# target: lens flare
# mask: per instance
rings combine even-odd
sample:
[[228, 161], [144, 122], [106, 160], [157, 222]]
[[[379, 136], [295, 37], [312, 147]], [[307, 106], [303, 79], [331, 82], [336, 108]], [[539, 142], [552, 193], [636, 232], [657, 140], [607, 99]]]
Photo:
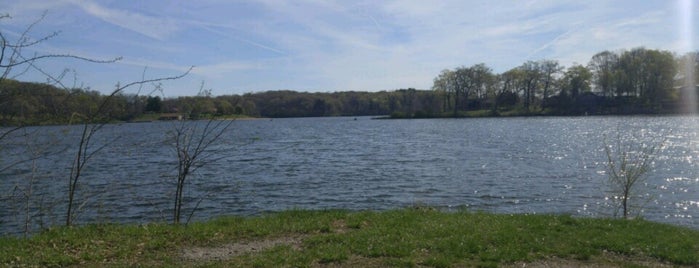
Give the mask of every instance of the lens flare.
[[693, 48], [693, 0], [680, 0], [678, 8], [679, 17], [681, 18], [680, 29], [681, 50], [687, 52], [683, 58], [682, 71], [684, 78], [681, 94], [682, 110], [683, 113], [693, 114], [697, 114], [697, 96], [695, 76], [695, 64], [697, 60], [697, 54], [692, 52]]

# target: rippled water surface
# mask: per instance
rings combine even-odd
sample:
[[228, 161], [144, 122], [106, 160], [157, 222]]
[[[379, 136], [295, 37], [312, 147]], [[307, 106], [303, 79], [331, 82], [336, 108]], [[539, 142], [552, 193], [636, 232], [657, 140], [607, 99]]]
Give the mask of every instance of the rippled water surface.
[[[211, 159], [217, 160], [197, 170], [187, 185], [187, 216], [195, 206], [194, 220], [223, 215], [250, 215], [293, 208], [316, 209], [391, 209], [420, 204], [449, 209], [464, 208], [502, 213], [564, 213], [582, 216], [610, 216], [613, 212], [607, 185], [605, 142], [612, 143], [618, 138], [651, 145], [664, 141], [645, 184], [638, 189], [645, 197], [635, 200], [644, 207], [643, 216], [647, 219], [699, 228], [699, 172], [696, 161], [699, 156], [699, 117], [618, 117], [379, 120], [339, 117], [235, 121], [211, 152]], [[168, 141], [168, 133], [174, 128], [172, 121], [109, 125], [96, 134], [94, 148], [105, 147], [90, 160], [78, 191], [79, 222], [145, 222], [169, 220], [173, 201], [176, 156]], [[63, 222], [67, 187], [73, 148], [77, 141], [79, 127], [51, 126], [24, 129], [28, 136], [3, 140], [1, 167], [11, 166], [0, 173], [0, 193], [3, 199], [0, 205], [1, 233], [21, 232], [28, 215], [33, 226], [46, 226]], [[25, 159], [32, 154], [39, 156], [36, 161], [15, 162]]]

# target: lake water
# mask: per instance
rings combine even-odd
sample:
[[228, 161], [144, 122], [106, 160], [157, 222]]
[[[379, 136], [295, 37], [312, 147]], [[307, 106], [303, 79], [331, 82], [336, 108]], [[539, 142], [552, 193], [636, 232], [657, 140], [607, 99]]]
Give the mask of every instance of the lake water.
[[[372, 120], [367, 117], [352, 118], [339, 117], [235, 121], [209, 155], [216, 160], [200, 168], [190, 178], [185, 193], [187, 197], [183, 214], [189, 215], [193, 207], [197, 207], [192, 219], [199, 220], [224, 215], [251, 215], [294, 208], [319, 209], [381, 210], [417, 205], [426, 205], [448, 210], [465, 208], [500, 213], [562, 213], [580, 216], [611, 216], [614, 212], [611, 199], [614, 195], [607, 190], [605, 139], [611, 144], [619, 139], [652, 145], [664, 140], [645, 183], [638, 188], [643, 197], [633, 201], [644, 206], [643, 217], [650, 220], [699, 228], [699, 152], [699, 117], [578, 117], [399, 120]], [[153, 122], [107, 125], [95, 137], [94, 149], [106, 145], [91, 159], [80, 182], [78, 194], [79, 222], [119, 222], [140, 223], [171, 220], [177, 157], [167, 140], [175, 122]], [[79, 126], [26, 127], [26, 137], [14, 137], [3, 140], [1, 167], [11, 166], [0, 173], [0, 233], [20, 233], [29, 214], [32, 229], [64, 222], [65, 201], [73, 149], [78, 140]], [[30, 151], [41, 157], [34, 161], [11, 164], [26, 157]], [[31, 185], [31, 194], [23, 195]]]

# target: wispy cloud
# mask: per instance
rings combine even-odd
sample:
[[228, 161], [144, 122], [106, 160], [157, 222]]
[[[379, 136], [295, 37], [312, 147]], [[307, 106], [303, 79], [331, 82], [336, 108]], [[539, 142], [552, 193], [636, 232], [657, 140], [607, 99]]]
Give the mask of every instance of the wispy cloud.
[[152, 38], [161, 40], [166, 38], [177, 32], [179, 27], [175, 21], [167, 18], [161, 18], [148, 16], [135, 12], [120, 9], [108, 8], [89, 0], [73, 0], [72, 2], [88, 14], [109, 23], [141, 34]]
[[351, 48], [376, 50], [382, 48], [375, 43], [373, 31], [366, 31], [366, 27], [358, 27], [356, 19], [352, 16], [351, 11], [340, 5], [322, 2], [310, 2], [302, 6], [290, 2], [270, 1], [259, 1], [271, 12], [280, 18], [281, 22], [290, 24], [298, 27], [292, 32], [281, 32], [268, 28], [265, 30], [270, 30], [279, 35], [297, 35], [312, 36], [315, 41], [342, 48], [346, 47]]

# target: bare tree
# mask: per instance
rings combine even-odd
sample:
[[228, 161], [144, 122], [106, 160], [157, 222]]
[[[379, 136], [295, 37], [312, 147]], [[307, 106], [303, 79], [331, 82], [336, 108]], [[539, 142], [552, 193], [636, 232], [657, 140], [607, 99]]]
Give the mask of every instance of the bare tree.
[[35, 226], [42, 227], [48, 210], [57, 204], [56, 200], [47, 200], [42, 197], [46, 191], [46, 184], [39, 181], [47, 177], [46, 173], [40, 170], [40, 161], [60, 154], [63, 151], [57, 148], [58, 137], [54, 136], [47, 138], [45, 134], [34, 129], [23, 128], [17, 136], [3, 142], [4, 144], [13, 143], [13, 148], [9, 150], [16, 154], [29, 155], [26, 159], [9, 164], [6, 169], [16, 169], [13, 172], [22, 178], [13, 184], [11, 194], [4, 198], [3, 202], [8, 202], [6, 208], [11, 208], [15, 215], [18, 225], [25, 236], [31, 234]]
[[642, 206], [635, 206], [631, 204], [633, 198], [639, 197], [638, 188], [645, 183], [646, 175], [650, 169], [655, 157], [656, 150], [662, 146], [662, 142], [651, 145], [643, 143], [635, 146], [634, 141], [623, 142], [619, 133], [615, 145], [609, 145], [605, 140], [605, 152], [608, 160], [607, 164], [608, 182], [613, 195], [612, 200], [616, 203], [614, 215], [618, 215], [619, 209], [623, 218], [630, 218], [635, 211], [636, 215], [641, 213]]
[[178, 159], [177, 166], [176, 193], [175, 191], [173, 214], [173, 223], [179, 224], [182, 218], [181, 214], [184, 198], [184, 191], [187, 180], [196, 170], [223, 157], [213, 153], [215, 144], [232, 124], [234, 120], [218, 120], [210, 119], [204, 122], [202, 121], [179, 121], [171, 134], [170, 138]]
[[[50, 74], [39, 66], [40, 62], [48, 60], [69, 59], [97, 63], [112, 63], [121, 59], [119, 58], [100, 60], [87, 58], [69, 54], [48, 54], [26, 53], [24, 52], [59, 35], [57, 31], [38, 38], [32, 38], [31, 31], [45, 18], [46, 12], [40, 17], [28, 26], [14, 39], [9, 39], [0, 29], [0, 84], [9, 79], [15, 79], [31, 71], [40, 73], [45, 76], [47, 83], [64, 88], [69, 88], [61, 81], [70, 72], [66, 70], [57, 75]], [[24, 230], [27, 234], [32, 216], [29, 211], [29, 206], [34, 193], [36, 162], [44, 154], [34, 152], [45, 150], [33, 148], [28, 143], [27, 150], [30, 154], [26, 157], [20, 156], [0, 167], [0, 172], [21, 164], [32, 162], [32, 174], [25, 185], [15, 185], [15, 191], [20, 194], [24, 206], [25, 218]], [[28, 137], [27, 132], [21, 133], [20, 130], [24, 129], [23, 121], [18, 121], [14, 126], [0, 130], [0, 142], [13, 136]], [[0, 87], [0, 106], [10, 105], [11, 98]], [[0, 15], [0, 20], [12, 18], [9, 14]]]
[[[38, 38], [32, 38], [31, 31], [45, 18], [46, 12], [41, 17], [28, 26], [15, 40], [10, 40], [0, 30], [0, 83], [9, 78], [14, 79], [30, 71], [37, 72], [45, 76], [48, 84], [67, 90], [78, 88], [76, 81], [70, 87], [64, 83], [64, 79], [70, 70], [65, 70], [59, 74], [51, 74], [38, 65], [40, 61], [52, 59], [72, 59], [86, 62], [99, 63], [113, 63], [119, 61], [121, 57], [105, 60], [94, 59], [68, 54], [33, 54], [29, 57], [24, 51], [58, 36], [58, 32], [54, 32], [48, 35]], [[118, 84], [110, 94], [103, 98], [95, 111], [84, 114], [74, 113], [71, 118], [71, 122], [76, 121], [82, 123], [82, 128], [75, 155], [71, 168], [68, 184], [68, 194], [65, 225], [71, 225], [74, 219], [76, 208], [75, 202], [79, 182], [89, 160], [97, 153], [106, 147], [109, 143], [96, 146], [91, 142], [95, 135], [108, 121], [108, 115], [111, 108], [110, 104], [116, 97], [128, 88], [152, 84], [159, 89], [159, 83], [168, 80], [174, 80], [184, 77], [191, 71], [191, 67], [180, 75], [147, 79], [143, 77], [139, 80], [122, 85]], [[22, 124], [11, 128], [3, 129], [0, 133], [0, 140], [4, 139], [23, 128]], [[7, 15], [0, 15], [0, 19], [10, 19], [11, 17]], [[19, 161], [30, 162], [36, 158], [29, 159]], [[0, 105], [8, 105], [1, 101]], [[1, 170], [8, 167], [0, 167]], [[28, 194], [32, 191], [24, 191]]]
[[82, 126], [81, 135], [77, 146], [77, 150], [71, 170], [68, 188], [68, 197], [65, 225], [70, 226], [75, 216], [75, 196], [80, 178], [89, 160], [97, 153], [106, 147], [110, 143], [106, 143], [93, 148], [92, 139], [97, 132], [108, 123], [107, 115], [109, 111], [109, 104], [114, 97], [128, 88], [141, 85], [162, 82], [168, 80], [176, 80], [185, 76], [191, 71], [192, 67], [180, 75], [167, 77], [163, 77], [151, 79], [144, 79], [123, 85], [117, 84], [116, 88], [109, 95], [104, 98], [95, 112], [87, 115], [75, 115], [82, 118], [84, 122]]
[[[220, 152], [216, 155], [215, 148], [216, 143], [232, 124], [234, 120], [217, 120], [211, 118], [205, 121], [186, 121], [184, 120], [177, 122], [170, 133], [169, 140], [177, 156], [177, 166], [176, 189], [174, 198], [173, 219], [173, 224], [180, 224], [182, 217], [182, 209], [184, 201], [184, 191], [187, 180], [196, 170], [206, 165], [224, 157]], [[210, 97], [210, 90], [204, 90], [204, 85], [202, 81], [199, 96]], [[187, 223], [196, 208], [196, 206], [188, 218]]]

